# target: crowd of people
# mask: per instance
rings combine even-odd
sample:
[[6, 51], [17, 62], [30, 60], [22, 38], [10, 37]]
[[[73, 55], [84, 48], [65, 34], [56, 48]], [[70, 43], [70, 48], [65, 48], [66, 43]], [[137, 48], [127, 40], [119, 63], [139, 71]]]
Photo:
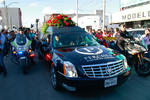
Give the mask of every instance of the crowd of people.
[[10, 52], [11, 46], [11, 42], [14, 41], [15, 38], [18, 37], [21, 39], [22, 38], [26, 38], [24, 39], [28, 38], [27, 39], [32, 41], [31, 47], [32, 45], [32, 50], [34, 51], [37, 46], [38, 38], [38, 33], [33, 30], [29, 28], [21, 28], [23, 27], [19, 28], [19, 30], [15, 30], [9, 31], [6, 29], [2, 29], [0, 33], [0, 75], [2, 72], [5, 77], [7, 75], [7, 71], [5, 66], [3, 58]]
[[109, 31], [104, 30], [104, 32], [100, 29], [97, 30], [97, 31], [94, 29], [88, 29], [88, 32], [89, 34], [94, 36], [98, 39], [103, 40], [103, 37], [116, 37], [120, 35], [120, 33], [118, 32], [120, 32], [119, 28], [114, 28], [116, 29], [110, 28]]
[[[104, 32], [100, 29], [99, 29], [96, 31], [95, 29], [91, 30], [93, 29], [88, 29], [88, 32], [90, 35], [98, 40], [102, 41], [101, 43], [103, 44], [105, 41], [105, 37], [114, 37], [116, 39], [118, 47], [122, 50], [120, 51], [124, 51], [124, 46], [125, 42], [124, 39], [127, 38], [131, 39], [132, 40], [134, 39], [133, 36], [126, 31], [126, 26], [122, 24], [120, 27], [120, 29], [118, 28], [112, 29], [114, 28], [110, 28], [108, 31], [104, 30]], [[141, 37], [140, 39], [139, 37], [140, 40], [143, 44], [146, 49], [150, 50], [150, 31], [147, 27], [145, 30], [145, 32]]]

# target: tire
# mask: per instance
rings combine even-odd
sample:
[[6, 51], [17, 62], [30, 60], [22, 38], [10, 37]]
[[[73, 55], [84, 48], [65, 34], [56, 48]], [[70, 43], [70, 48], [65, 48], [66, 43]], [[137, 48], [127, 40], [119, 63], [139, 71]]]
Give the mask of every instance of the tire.
[[52, 87], [56, 90], [60, 90], [60, 87], [61, 89], [60, 83], [57, 77], [56, 72], [54, 66], [51, 66], [51, 81]]
[[148, 61], [144, 60], [142, 64], [137, 64], [137, 66], [135, 68], [136, 71], [139, 76], [148, 76], [150, 73], [150, 65], [149, 67], [150, 63]]

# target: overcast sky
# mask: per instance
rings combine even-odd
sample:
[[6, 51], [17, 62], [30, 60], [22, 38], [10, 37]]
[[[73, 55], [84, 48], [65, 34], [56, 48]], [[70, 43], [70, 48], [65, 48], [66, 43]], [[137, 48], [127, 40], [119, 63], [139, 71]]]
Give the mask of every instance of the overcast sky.
[[[25, 26], [30, 26], [31, 23], [34, 23], [36, 18], [41, 19], [39, 20], [43, 21], [43, 18], [44, 14], [55, 13], [53, 12], [64, 13], [75, 13], [76, 11], [76, 0], [6, 0], [6, 4], [8, 4], [12, 2], [18, 2], [18, 3], [10, 5], [10, 7], [17, 7], [21, 8], [22, 12], [22, 18], [24, 27]], [[95, 12], [93, 11], [98, 9], [98, 10], [103, 8], [103, 0], [78, 0], [79, 2], [79, 13], [92, 13]], [[106, 13], [108, 14], [119, 11], [120, 7], [120, 0], [106, 0], [106, 8], [107, 6]], [[3, 5], [1, 4], [0, 6], [2, 7]]]

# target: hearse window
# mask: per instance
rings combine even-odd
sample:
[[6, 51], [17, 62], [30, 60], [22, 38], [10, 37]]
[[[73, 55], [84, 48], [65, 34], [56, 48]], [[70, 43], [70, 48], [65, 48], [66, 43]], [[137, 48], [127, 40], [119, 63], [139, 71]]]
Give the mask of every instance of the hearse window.
[[53, 44], [54, 48], [72, 47], [87, 46], [95, 46], [99, 45], [95, 40], [95, 39], [90, 36], [90, 35], [86, 33], [76, 32], [77, 33], [73, 32], [69, 33], [66, 32], [66, 33], [55, 34], [53, 37]]

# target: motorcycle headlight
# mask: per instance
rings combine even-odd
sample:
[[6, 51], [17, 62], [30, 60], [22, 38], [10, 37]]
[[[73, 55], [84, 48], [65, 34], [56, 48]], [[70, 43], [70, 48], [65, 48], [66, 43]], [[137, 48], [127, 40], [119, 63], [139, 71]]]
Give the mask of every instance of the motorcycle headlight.
[[68, 61], [64, 61], [64, 75], [67, 77], [78, 77], [78, 75], [75, 67], [72, 63]]
[[125, 57], [123, 63], [124, 67], [124, 71], [125, 70], [129, 67], [127, 63], [127, 59]]

